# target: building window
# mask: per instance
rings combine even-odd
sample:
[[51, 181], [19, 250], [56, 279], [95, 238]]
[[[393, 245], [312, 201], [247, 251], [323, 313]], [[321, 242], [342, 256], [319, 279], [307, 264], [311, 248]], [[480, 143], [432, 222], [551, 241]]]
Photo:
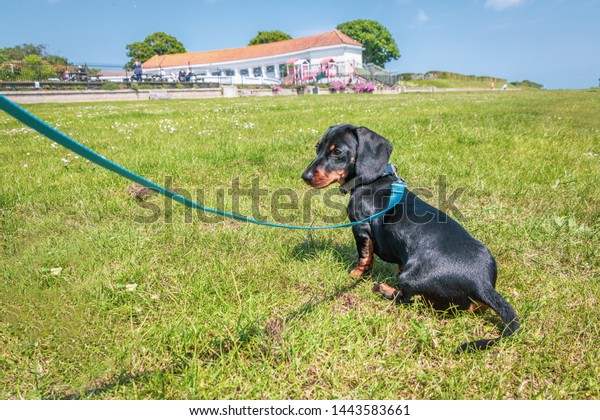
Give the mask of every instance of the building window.
[[211, 74], [213, 76], [221, 76], [221, 70], [217, 70], [219, 69], [212, 71]]
[[284, 77], [288, 75], [287, 66], [286, 64], [280, 64], [279, 67], [280, 77]]
[[262, 68], [260, 67], [254, 67], [253, 70], [253, 75], [256, 77], [261, 77], [262, 75]]
[[247, 68], [243, 68], [245, 69], [240, 69], [240, 71], [239, 71], [241, 76], [248, 76], [249, 74], [249, 72]]
[[274, 65], [270, 65], [266, 67], [266, 71], [267, 77], [275, 77], [275, 67]]
[[224, 72], [226, 76], [234, 76], [235, 74], [235, 73], [234, 69], [225, 69]]

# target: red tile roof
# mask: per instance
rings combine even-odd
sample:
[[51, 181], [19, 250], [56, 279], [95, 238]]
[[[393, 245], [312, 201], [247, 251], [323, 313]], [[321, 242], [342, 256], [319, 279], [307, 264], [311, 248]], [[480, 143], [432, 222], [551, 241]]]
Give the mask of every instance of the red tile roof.
[[338, 45], [349, 45], [359, 47], [363, 45], [336, 29], [331, 32], [310, 36], [265, 44], [228, 49], [202, 52], [192, 52], [164, 55], [160, 56], [156, 55], [143, 63], [144, 68], [171, 67], [187, 66], [188, 64], [197, 65], [245, 60], [304, 51], [308, 49], [315, 48]]

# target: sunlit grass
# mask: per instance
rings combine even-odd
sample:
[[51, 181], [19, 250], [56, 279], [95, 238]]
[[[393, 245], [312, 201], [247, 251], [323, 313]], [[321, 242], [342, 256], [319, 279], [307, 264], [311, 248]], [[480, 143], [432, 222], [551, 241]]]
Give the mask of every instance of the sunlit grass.
[[[270, 229], [226, 220], [217, 222], [154, 195], [141, 204], [128, 193], [130, 183], [74, 155], [0, 114], [0, 199], [2, 251], [0, 286], [0, 398], [410, 398], [599, 398], [599, 268], [600, 94], [596, 92], [498, 92], [473, 94], [347, 95], [85, 104], [46, 104], [26, 107], [40, 117], [105, 156], [161, 184], [168, 183], [215, 208], [223, 196], [224, 208], [274, 221], [271, 196], [285, 187], [299, 198], [298, 208], [279, 211], [289, 223], [314, 224], [344, 220], [343, 204], [331, 208], [314, 198], [310, 209], [301, 205], [308, 190], [299, 175], [313, 157], [315, 143], [328, 126], [342, 122], [368, 126], [394, 143], [392, 159], [411, 188], [420, 188], [435, 205], [461, 187], [465, 189], [456, 202], [463, 224], [492, 250], [499, 264], [498, 290], [512, 303], [522, 320], [522, 331], [489, 351], [458, 357], [452, 353], [462, 341], [498, 335], [495, 314], [439, 316], [419, 301], [410, 307], [398, 307], [370, 292], [373, 281], [393, 282], [395, 268], [377, 260], [373, 278], [357, 282], [346, 275], [356, 255], [350, 230], [309, 233]], [[247, 190], [256, 182], [270, 195], [230, 200], [233, 179]], [[346, 203], [344, 196], [332, 196], [335, 203]]]

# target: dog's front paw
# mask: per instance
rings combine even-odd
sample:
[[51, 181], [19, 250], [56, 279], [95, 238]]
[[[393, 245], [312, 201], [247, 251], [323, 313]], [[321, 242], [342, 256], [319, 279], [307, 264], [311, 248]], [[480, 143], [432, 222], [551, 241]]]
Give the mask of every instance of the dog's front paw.
[[362, 277], [366, 275], [370, 272], [371, 268], [372, 267], [366, 266], [358, 266], [349, 273], [350, 277], [357, 279]]

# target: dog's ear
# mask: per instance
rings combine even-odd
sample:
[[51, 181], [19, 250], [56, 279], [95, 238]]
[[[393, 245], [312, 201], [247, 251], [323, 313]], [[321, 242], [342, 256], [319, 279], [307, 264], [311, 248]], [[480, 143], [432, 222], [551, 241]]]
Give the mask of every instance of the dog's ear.
[[392, 145], [382, 136], [365, 127], [357, 127], [355, 130], [358, 143], [357, 150], [355, 167], [356, 175], [362, 178], [362, 182], [365, 184], [372, 182], [382, 174], [389, 160], [392, 150]]

